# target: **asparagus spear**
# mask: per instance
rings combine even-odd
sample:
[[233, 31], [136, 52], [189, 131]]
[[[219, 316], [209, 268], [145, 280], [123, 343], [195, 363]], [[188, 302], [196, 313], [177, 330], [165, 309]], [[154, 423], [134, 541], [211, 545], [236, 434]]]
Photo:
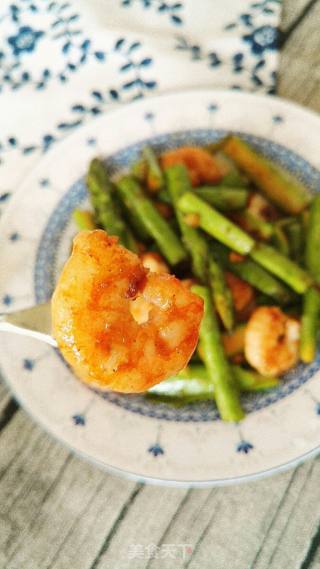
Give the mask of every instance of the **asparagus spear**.
[[[318, 290], [314, 289], [309, 289], [304, 296], [300, 348], [300, 358], [306, 363], [310, 363], [315, 358], [317, 345], [317, 336], [319, 328], [320, 304], [320, 294]], [[320, 282], [320, 195], [315, 197], [311, 207], [309, 221], [307, 231], [305, 257], [305, 263], [319, 286]]]
[[274, 227], [274, 231], [272, 241], [273, 246], [282, 254], [286, 256], [289, 256], [289, 251], [290, 253], [288, 239], [286, 234], [281, 226], [275, 225]]
[[240, 254], [247, 254], [253, 249], [255, 242], [252, 238], [232, 222], [191, 192], [186, 192], [180, 199], [178, 203], [179, 209], [184, 213], [195, 213], [199, 215], [199, 222], [202, 229], [214, 237]]
[[311, 275], [291, 260], [280, 253], [270, 246], [260, 243], [255, 246], [250, 255], [256, 262], [289, 285], [297, 293], [302, 294], [314, 283]]
[[[241, 209], [245, 207], [248, 200], [249, 192], [246, 188], [223, 186], [202, 186], [197, 188], [194, 191], [196, 195], [221, 211], [231, 211]], [[157, 196], [160, 200], [171, 205], [172, 201], [167, 188], [163, 188], [158, 192]], [[191, 184], [190, 186], [192, 191]]]
[[279, 378], [273, 377], [267, 377], [260, 374], [251, 370], [246, 369], [240, 366], [233, 365], [232, 370], [237, 383], [239, 387], [242, 391], [258, 391], [276, 387], [280, 384]]
[[250, 259], [245, 259], [244, 261], [237, 263], [228, 262], [228, 266], [229, 270], [253, 286], [261, 292], [273, 298], [273, 299], [281, 304], [287, 304], [293, 300], [294, 296], [290, 290], [281, 282], [256, 263]]
[[146, 160], [144, 158], [140, 158], [140, 159], [134, 162], [131, 166], [130, 171], [133, 177], [134, 176], [139, 182], [143, 183], [146, 179], [147, 177], [147, 173], [148, 169]]
[[230, 159], [222, 150], [225, 140], [224, 138], [217, 143], [210, 144], [206, 147], [209, 152], [213, 153], [216, 162], [220, 170], [223, 174], [223, 178], [219, 184], [229, 186], [242, 187], [246, 187], [248, 184], [248, 179], [242, 174], [236, 166], [233, 160]]
[[292, 289], [301, 294], [305, 292], [309, 286], [314, 282], [309, 273], [302, 269], [295, 263], [271, 247], [261, 243], [257, 243], [247, 234], [226, 218], [196, 196], [190, 193], [186, 193], [179, 201], [179, 208], [185, 213], [197, 213], [199, 216], [199, 223], [201, 228], [214, 237], [237, 252], [244, 255], [249, 254], [256, 262], [288, 284]]
[[92, 212], [78, 209], [74, 209], [72, 216], [79, 230], [93, 230], [97, 228], [97, 227], [95, 223], [94, 216]]
[[218, 323], [215, 315], [210, 292], [208, 288], [197, 285], [191, 288], [197, 294], [204, 300], [204, 314], [200, 329], [200, 339], [204, 354], [205, 363], [211, 380], [214, 386], [216, 403], [222, 419], [226, 421], [238, 421], [245, 417], [240, 403], [239, 396], [232, 372], [225, 355], [221, 341]]
[[168, 190], [174, 205], [184, 244], [191, 256], [193, 269], [193, 273], [199, 278], [202, 283], [206, 283], [208, 279], [212, 290], [214, 303], [218, 313], [223, 323], [227, 330], [231, 329], [233, 325], [233, 314], [232, 295], [226, 284], [223, 272], [212, 256], [209, 262], [209, 275], [208, 268], [209, 250], [207, 241], [197, 230], [191, 227], [184, 222], [184, 216], [177, 207], [178, 200], [185, 193], [191, 190], [190, 180], [186, 169], [183, 165], [177, 164], [166, 169], [166, 177]]
[[303, 229], [306, 232], [308, 229], [310, 215], [310, 211], [309, 209], [305, 209], [301, 214], [301, 221]]
[[148, 390], [148, 394], [164, 397], [176, 401], [177, 398], [181, 398], [185, 401], [197, 401], [205, 399], [212, 399], [214, 396], [214, 387], [212, 382], [210, 381], [207, 370], [203, 364], [196, 365], [190, 365], [175, 376], [164, 381]]
[[288, 284], [292, 289], [301, 294], [314, 282], [311, 275], [296, 264], [271, 247], [261, 243], [257, 243], [247, 234], [226, 218], [204, 202], [191, 193], [186, 193], [179, 201], [179, 208], [185, 213], [197, 213], [199, 216], [199, 223], [201, 228], [214, 237], [237, 252], [244, 255], [249, 254], [256, 262]]
[[231, 292], [226, 283], [224, 272], [211, 254], [209, 262], [209, 281], [213, 295], [213, 299], [215, 307], [225, 328], [229, 331], [233, 328], [234, 322], [233, 300]]
[[113, 185], [109, 178], [108, 174], [104, 165], [99, 159], [96, 158], [91, 161], [86, 179], [90, 197], [95, 213], [96, 219], [99, 226], [100, 226], [111, 235], [115, 235], [119, 237], [120, 243], [126, 247], [136, 252], [138, 250], [136, 242], [131, 232], [125, 223], [121, 216], [121, 212], [113, 195]]
[[291, 258], [299, 263], [302, 261], [303, 249], [303, 232], [302, 223], [298, 219], [294, 219], [285, 226], [285, 230], [288, 236], [288, 238], [290, 253]]
[[170, 205], [172, 204], [172, 201], [169, 193], [166, 187], [163, 187], [157, 194], [157, 198], [167, 204]]
[[164, 185], [164, 175], [162, 171], [157, 158], [152, 148], [146, 145], [143, 149], [142, 153], [147, 165], [147, 184], [150, 190], [156, 192], [160, 190]]
[[249, 192], [246, 188], [242, 188], [222, 186], [202, 186], [195, 189], [195, 194], [199, 197], [215, 207], [219, 210], [227, 212], [244, 208], [246, 205], [248, 200]]
[[181, 196], [187, 191], [191, 191], [191, 183], [186, 168], [180, 164], [166, 168], [166, 178], [168, 191], [173, 205], [175, 209], [178, 222], [182, 236], [183, 242], [191, 257], [193, 273], [202, 283], [206, 283], [208, 275], [208, 256], [209, 254], [207, 241], [195, 228], [191, 227], [185, 223], [183, 215], [177, 207], [177, 204]]
[[[158, 401], [178, 403], [179, 401], [183, 404], [202, 400], [206, 400], [214, 398], [214, 386], [207, 370], [204, 365], [190, 365], [175, 376], [168, 379], [153, 387], [148, 391], [147, 396], [155, 396]], [[239, 389], [243, 391], [261, 391], [279, 386], [280, 381], [276, 378], [263, 376], [251, 370], [246, 369], [239, 366], [233, 365], [231, 367]]]
[[309, 222], [307, 228], [305, 258], [306, 265], [312, 274], [317, 283], [320, 284], [320, 257], [319, 259], [320, 251], [320, 195], [317, 195], [314, 199], [310, 209]]
[[125, 205], [140, 221], [150, 236], [154, 239], [163, 255], [171, 265], [175, 265], [185, 259], [186, 255], [185, 251], [179, 239], [170, 226], [163, 218], [156, 209], [150, 200], [144, 194], [136, 180], [129, 176], [125, 176], [119, 180], [116, 186], [120, 196]]
[[233, 219], [237, 223], [239, 224], [241, 228], [260, 239], [265, 240], [269, 240], [272, 236], [274, 232], [273, 226], [268, 222], [258, 217], [248, 210], [234, 214]]
[[135, 215], [133, 211], [127, 207], [125, 203], [121, 199], [119, 194], [116, 190], [114, 197], [119, 209], [123, 214], [124, 219], [126, 220], [136, 236], [136, 237], [144, 243], [150, 243], [150, 233], [146, 230], [145, 225], [139, 217]]
[[303, 311], [301, 323], [300, 354], [301, 360], [306, 363], [310, 363], [315, 359], [317, 346], [317, 339], [319, 328], [320, 304], [320, 295], [317, 289], [311, 288], [305, 293], [303, 300]]
[[250, 284], [265, 295], [268, 295], [280, 304], [287, 304], [295, 300], [295, 295], [286, 285], [277, 279], [263, 268], [252, 260], [247, 257], [240, 258], [237, 262], [230, 259], [230, 250], [220, 243], [214, 242], [213, 246], [215, 255], [223, 266], [224, 267]]
[[226, 154], [236, 162], [236, 163], [267, 197], [283, 210], [289, 213], [294, 214], [301, 212], [311, 201], [311, 197], [306, 188], [296, 179], [291, 174], [256, 152], [249, 144], [235, 136], [231, 136], [224, 143], [223, 149]]

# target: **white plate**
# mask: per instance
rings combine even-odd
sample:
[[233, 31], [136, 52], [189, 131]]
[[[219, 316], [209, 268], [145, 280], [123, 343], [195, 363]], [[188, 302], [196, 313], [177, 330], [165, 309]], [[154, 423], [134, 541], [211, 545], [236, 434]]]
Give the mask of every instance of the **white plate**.
[[[235, 483], [279, 471], [317, 453], [320, 442], [320, 355], [311, 366], [300, 366], [288, 375], [280, 388], [259, 396], [246, 396], [243, 402], [249, 414], [240, 425], [221, 423], [211, 402], [178, 409], [146, 402], [143, 396], [108, 395], [103, 398], [80, 383], [68, 368], [55, 350], [34, 340], [3, 334], [1, 338], [0, 355], [2, 371], [16, 397], [37, 421], [58, 439], [79, 454], [111, 471], [151, 482], [199, 486]], [[264, 153], [285, 165], [314, 189], [320, 189], [319, 157], [320, 133], [320, 118], [284, 100], [229, 91], [195, 91], [143, 100], [110, 113], [83, 127], [48, 153], [14, 197], [1, 221], [0, 230], [0, 299], [3, 310], [14, 310], [48, 299], [63, 263], [67, 256], [75, 229], [70, 219], [71, 210], [85, 199], [84, 176], [89, 159], [97, 154], [104, 155], [112, 172], [121, 171], [136, 156], [146, 140], [160, 149], [188, 142], [204, 142], [215, 139], [232, 130], [239, 132]]]

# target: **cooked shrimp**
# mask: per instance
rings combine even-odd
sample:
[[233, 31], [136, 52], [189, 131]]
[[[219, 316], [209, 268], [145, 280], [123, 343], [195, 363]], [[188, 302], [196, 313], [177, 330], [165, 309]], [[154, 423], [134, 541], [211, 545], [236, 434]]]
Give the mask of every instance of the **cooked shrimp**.
[[159, 273], [169, 273], [170, 271], [168, 266], [164, 260], [161, 255], [156, 252], [146, 252], [139, 255], [143, 266], [148, 269], [152, 272]]
[[164, 152], [161, 156], [161, 165], [163, 169], [176, 164], [183, 164], [187, 168], [192, 185], [196, 186], [207, 183], [213, 183], [218, 181], [222, 178], [222, 174], [213, 157], [204, 149], [196, 147], [188, 147], [186, 146]]
[[253, 287], [239, 277], [228, 271], [226, 271], [225, 276], [227, 284], [231, 291], [232, 296], [235, 310], [237, 313], [241, 313], [254, 301], [255, 297], [255, 293]]
[[[149, 272], [143, 265], [139, 257], [119, 245], [116, 237], [109, 237], [102, 229], [89, 232], [80, 232], [74, 240], [73, 251], [62, 272], [52, 299], [53, 334], [64, 357], [83, 381], [102, 390], [111, 389], [122, 392], [142, 392], [185, 367], [197, 344], [200, 324], [203, 312], [203, 304], [201, 299], [183, 286], [174, 276]], [[140, 303], [139, 322], [134, 317], [134, 303]]]
[[180, 281], [183, 286], [189, 289], [197, 283], [196, 279], [190, 278], [185, 278]]
[[256, 309], [252, 315], [246, 327], [245, 340], [245, 355], [248, 362], [263, 375], [270, 376], [281, 374], [287, 371], [297, 363], [299, 355], [299, 346], [300, 324], [297, 320], [289, 317], [285, 314], [277, 307], [262, 306]]

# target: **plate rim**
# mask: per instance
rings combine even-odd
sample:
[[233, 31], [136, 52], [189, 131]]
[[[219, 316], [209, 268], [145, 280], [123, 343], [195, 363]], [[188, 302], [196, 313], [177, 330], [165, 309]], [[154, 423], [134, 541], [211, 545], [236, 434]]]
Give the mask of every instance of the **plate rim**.
[[[228, 486], [262, 479], [277, 473], [283, 472], [297, 466], [305, 461], [315, 457], [320, 451], [320, 443], [312, 449], [284, 463], [262, 470], [253, 473], [230, 477], [204, 480], [178, 480], [154, 477], [111, 465], [77, 448], [65, 439], [59, 437], [42, 419], [35, 415], [29, 406], [15, 389], [10, 380], [4, 373], [0, 364], [0, 373], [11, 394], [18, 403], [37, 424], [56, 441], [72, 453], [105, 471], [136, 482], [147, 482], [151, 484], [176, 487], [217, 487]], [[239, 98], [248, 98], [268, 102], [273, 101], [288, 108], [289, 107], [319, 120], [319, 114], [314, 111], [283, 97], [236, 91], [229, 89], [199, 89], [195, 88], [168, 92], [111, 108], [109, 112], [104, 114], [85, 124], [69, 135], [48, 151], [46, 155], [41, 156], [36, 164], [32, 167], [19, 187], [14, 193], [0, 220], [0, 226], [4, 227], [10, 214], [20, 195], [38, 170], [44, 167], [47, 160], [51, 160], [55, 152], [61, 152], [61, 147], [72, 144], [72, 140], [89, 130], [99, 121], [107, 116], [120, 114], [136, 107], [142, 106], [149, 102], [157, 101], [182, 95], [214, 96], [215, 94], [231, 96]]]
[[102, 470], [110, 474], [120, 476], [121, 478], [140, 483], [149, 483], [150, 485], [186, 488], [223, 487], [231, 486], [248, 482], [252, 482], [271, 477], [275, 474], [279, 474], [287, 471], [317, 456], [320, 452], [320, 443], [315, 447], [306, 453], [289, 461], [265, 470], [239, 476], [206, 480], [177, 480], [160, 478], [126, 470], [109, 464], [97, 459], [83, 451], [79, 450], [70, 443], [58, 437], [39, 417], [35, 417], [27, 404], [25, 404], [12, 386], [0, 366], [0, 376], [4, 380], [15, 400], [34, 422], [42, 428], [45, 433], [67, 450], [77, 457], [83, 459]]

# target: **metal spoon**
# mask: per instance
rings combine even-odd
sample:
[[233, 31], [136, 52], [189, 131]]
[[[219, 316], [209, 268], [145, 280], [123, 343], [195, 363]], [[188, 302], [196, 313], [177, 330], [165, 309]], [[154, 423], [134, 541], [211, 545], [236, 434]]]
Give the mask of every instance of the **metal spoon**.
[[50, 301], [48, 303], [37, 305], [30, 308], [9, 313], [0, 314], [0, 331], [10, 332], [38, 339], [47, 343], [56, 348], [57, 344], [51, 335], [51, 316]]

